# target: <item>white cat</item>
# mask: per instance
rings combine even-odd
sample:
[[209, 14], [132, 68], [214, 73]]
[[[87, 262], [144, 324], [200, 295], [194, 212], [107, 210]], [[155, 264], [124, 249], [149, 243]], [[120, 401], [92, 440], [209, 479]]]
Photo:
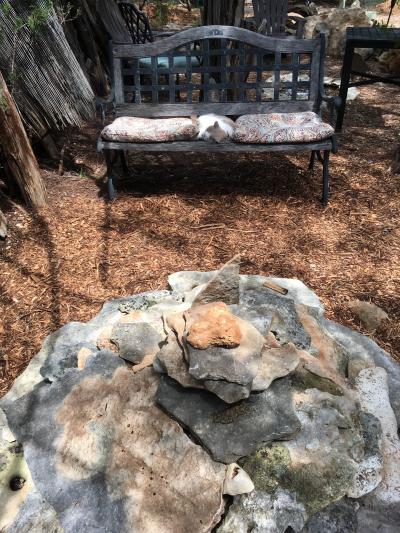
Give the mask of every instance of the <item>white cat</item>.
[[234, 133], [235, 127], [234, 121], [227, 117], [214, 114], [207, 114], [196, 117], [198, 128], [199, 128], [198, 139], [211, 140], [218, 143], [232, 137]]

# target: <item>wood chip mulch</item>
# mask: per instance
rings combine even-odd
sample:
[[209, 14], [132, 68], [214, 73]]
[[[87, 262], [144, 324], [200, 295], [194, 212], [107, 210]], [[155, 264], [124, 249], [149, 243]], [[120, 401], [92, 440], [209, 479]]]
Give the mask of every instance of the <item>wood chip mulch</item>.
[[131, 178], [112, 205], [104, 200], [98, 178], [104, 173], [103, 161], [95, 151], [95, 139], [102, 126], [98, 121], [72, 134], [69, 150], [76, 163], [76, 171], [68, 171], [61, 177], [50, 167], [42, 165], [49, 195], [49, 206], [34, 212], [24, 212], [0, 200], [0, 208], [7, 213], [10, 237], [0, 244], [0, 394], [4, 394], [40, 347], [45, 337], [68, 321], [86, 321], [95, 315], [106, 300], [152, 289], [166, 288], [168, 274], [181, 270], [214, 270], [239, 252], [243, 257], [242, 273], [299, 278], [318, 294], [326, 307], [326, 316], [365, 333], [359, 322], [346, 306], [347, 301], [355, 298], [374, 302], [389, 314], [390, 320], [373, 338], [380, 346], [400, 359], [400, 176], [389, 171], [396, 131], [400, 123], [400, 95], [397, 87], [378, 85], [362, 88], [359, 98], [348, 105], [343, 134], [339, 136], [340, 152], [331, 159], [332, 188], [330, 205], [324, 210], [319, 203], [321, 171], [318, 165], [313, 174], [307, 171], [307, 154], [283, 155], [142, 155], [130, 158]]

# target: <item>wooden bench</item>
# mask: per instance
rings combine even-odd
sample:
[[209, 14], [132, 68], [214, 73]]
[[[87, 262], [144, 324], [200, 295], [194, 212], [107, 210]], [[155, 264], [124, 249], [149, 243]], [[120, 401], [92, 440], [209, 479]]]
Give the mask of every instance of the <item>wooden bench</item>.
[[[158, 42], [137, 45], [127, 44], [113, 44], [112, 51], [116, 117], [123, 116], [157, 118], [184, 117], [213, 113], [229, 116], [233, 118], [246, 114], [254, 114], [314, 112], [319, 114], [324, 100], [330, 109], [330, 121], [333, 121], [334, 109], [340, 105], [339, 99], [325, 96], [323, 87], [324, 61], [324, 36], [310, 40], [263, 36], [245, 29], [227, 26], [206, 26], [186, 30]], [[312, 169], [316, 158], [323, 164], [323, 184], [322, 203], [327, 204], [329, 191], [329, 155], [338, 151], [334, 133], [327, 138], [310, 142], [282, 142], [267, 144], [228, 142], [219, 144], [196, 140], [168, 142], [131, 142], [107, 141], [100, 136], [97, 149], [103, 152], [107, 165], [109, 199], [114, 198], [116, 182], [114, 166], [119, 157], [126, 171], [125, 151], [146, 152], [291, 152], [306, 151], [311, 152], [309, 168]], [[193, 66], [193, 57], [198, 58], [197, 66]]]

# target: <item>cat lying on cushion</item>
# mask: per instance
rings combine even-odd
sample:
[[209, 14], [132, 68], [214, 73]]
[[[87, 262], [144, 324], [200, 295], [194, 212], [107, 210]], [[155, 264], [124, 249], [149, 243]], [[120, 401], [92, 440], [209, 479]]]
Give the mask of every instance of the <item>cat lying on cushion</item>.
[[235, 127], [234, 121], [227, 117], [213, 114], [206, 114], [198, 117], [194, 116], [191, 117], [193, 122], [196, 121], [199, 131], [197, 138], [209, 141], [213, 141], [219, 143], [224, 141], [232, 137], [234, 133]]

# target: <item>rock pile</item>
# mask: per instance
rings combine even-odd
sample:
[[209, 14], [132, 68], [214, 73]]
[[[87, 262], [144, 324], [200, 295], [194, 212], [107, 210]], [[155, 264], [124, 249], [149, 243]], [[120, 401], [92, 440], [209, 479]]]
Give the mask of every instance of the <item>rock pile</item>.
[[327, 54], [332, 57], [339, 57], [343, 56], [344, 52], [346, 37], [346, 31], [348, 27], [370, 27], [372, 23], [365, 10], [360, 8], [349, 8], [347, 9], [333, 8], [307, 18], [304, 30], [305, 38], [314, 38], [321, 33], [325, 33]]
[[[301, 281], [240, 275], [237, 257], [217, 272], [179, 272], [169, 277], [171, 290], [153, 292], [109, 302], [88, 324], [70, 323], [47, 338], [38, 354], [1, 402], [0, 423], [0, 529], [9, 533], [34, 532], [70, 533], [85, 532], [191, 533], [215, 531], [219, 533], [283, 533], [290, 531], [309, 533], [397, 532], [400, 515], [400, 445], [396, 428], [400, 415], [400, 366], [368, 338], [325, 319], [319, 299]], [[274, 291], [276, 284], [286, 290]]]

